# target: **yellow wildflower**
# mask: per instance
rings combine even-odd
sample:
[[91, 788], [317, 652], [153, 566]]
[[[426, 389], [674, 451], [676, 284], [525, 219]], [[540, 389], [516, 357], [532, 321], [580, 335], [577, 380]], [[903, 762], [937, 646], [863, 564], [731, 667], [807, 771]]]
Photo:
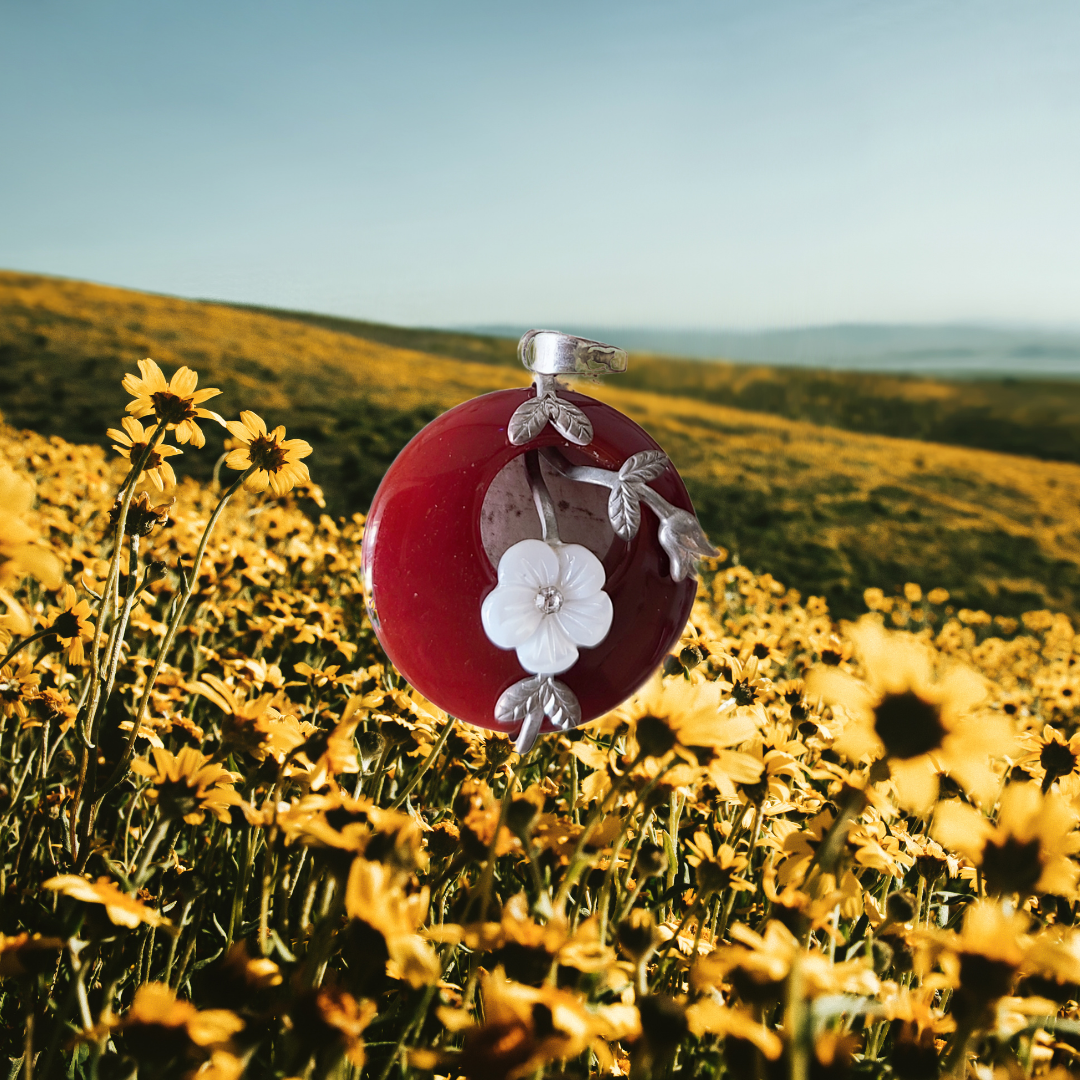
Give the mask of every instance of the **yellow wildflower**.
[[158, 787], [150, 789], [149, 796], [157, 802], [163, 814], [170, 818], [181, 817], [189, 824], [200, 824], [208, 811], [226, 824], [231, 820], [230, 807], [240, 805], [242, 800], [231, 785], [242, 777], [212, 763], [209, 757], [190, 747], [183, 748], [177, 755], [158, 747], [151, 747], [154, 764], [146, 759], [136, 759], [130, 764], [133, 771], [149, 778]]
[[205, 444], [205, 437], [197, 422], [198, 418], [211, 419], [224, 426], [224, 419], [213, 411], [199, 407], [201, 403], [221, 393], [220, 389], [210, 388], [196, 391], [198, 374], [187, 366], [178, 369], [167, 384], [160, 367], [150, 358], [138, 361], [141, 378], [128, 373], [123, 380], [123, 388], [134, 397], [125, 409], [137, 418], [152, 414], [169, 429], [175, 429], [177, 442], [200, 447]]
[[44, 882], [42, 887], [54, 891], [60, 892], [82, 902], [103, 905], [107, 916], [116, 925], [133, 928], [142, 923], [152, 926], [168, 925], [170, 920], [149, 908], [133, 897], [120, 891], [108, 878], [101, 877], [95, 882], [75, 874], [62, 874], [54, 877]]
[[269, 433], [263, 420], [253, 412], [243, 410], [240, 421], [230, 421], [227, 425], [229, 432], [244, 445], [232, 451], [226, 459], [226, 466], [241, 472], [254, 466], [255, 470], [245, 483], [245, 487], [253, 491], [264, 491], [269, 487], [277, 496], [286, 493], [299, 483], [307, 482], [310, 478], [307, 466], [300, 459], [312, 454], [312, 446], [300, 439], [285, 440], [285, 427], [279, 426]]
[[66, 651], [68, 660], [71, 664], [80, 665], [85, 664], [84, 641], [90, 641], [93, 636], [93, 628], [89, 620], [91, 613], [89, 602], [85, 600], [77, 600], [76, 593], [72, 585], [65, 585], [62, 607], [50, 609], [51, 622], [49, 628]]
[[[152, 427], [147, 431], [139, 420], [132, 417], [124, 417], [121, 422], [122, 429], [109, 429], [107, 433], [114, 442], [113, 448], [132, 465], [139, 459], [153, 437], [156, 428]], [[176, 485], [176, 477], [172, 466], [167, 459], [184, 453], [178, 448], [160, 442], [151, 452], [138, 479], [144, 476], [160, 491]]]

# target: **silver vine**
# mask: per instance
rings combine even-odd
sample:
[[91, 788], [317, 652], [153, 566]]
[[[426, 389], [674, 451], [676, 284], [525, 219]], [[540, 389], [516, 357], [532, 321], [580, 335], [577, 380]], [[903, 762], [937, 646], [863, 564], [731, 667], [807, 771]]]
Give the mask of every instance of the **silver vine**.
[[613, 529], [620, 538], [628, 541], [636, 534], [640, 525], [640, 507], [643, 502], [655, 513], [659, 521], [658, 538], [669, 558], [671, 577], [677, 582], [696, 575], [696, 560], [701, 557], [716, 556], [717, 552], [711, 545], [694, 515], [671, 504], [647, 485], [648, 481], [657, 478], [670, 463], [662, 451], [644, 451], [629, 458], [618, 471], [589, 466], [573, 466], [558, 449], [549, 447], [540, 451], [552, 467], [562, 475], [574, 480], [606, 487], [610, 490], [608, 505], [609, 518]]

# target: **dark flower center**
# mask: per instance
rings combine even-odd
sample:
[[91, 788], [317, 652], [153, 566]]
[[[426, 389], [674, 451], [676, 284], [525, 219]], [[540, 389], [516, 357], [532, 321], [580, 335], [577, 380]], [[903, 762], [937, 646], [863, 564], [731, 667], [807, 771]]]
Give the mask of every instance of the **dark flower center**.
[[830, 649], [822, 650], [820, 655], [822, 663], [829, 666], [838, 666], [843, 659], [842, 654], [838, 651]]
[[756, 700], [757, 690], [747, 680], [740, 680], [735, 682], [732, 688], [732, 695], [739, 706], [746, 706], [751, 704]]
[[286, 451], [279, 444], [276, 440], [264, 435], [260, 435], [251, 441], [248, 448], [250, 460], [258, 469], [273, 473], [280, 471], [286, 463], [287, 459]]
[[192, 419], [196, 416], [196, 409], [190, 400], [178, 396], [168, 391], [159, 391], [149, 396], [154, 408], [156, 418], [162, 423], [173, 425]]
[[52, 625], [51, 629], [58, 637], [65, 638], [73, 638], [79, 636], [80, 632], [79, 621], [77, 617], [69, 611], [64, 611], [57, 617]]
[[666, 722], [651, 715], [646, 715], [639, 720], [636, 727], [636, 731], [638, 742], [641, 748], [648, 756], [661, 757], [671, 750], [676, 741], [676, 736]]
[[698, 865], [695, 876], [698, 886], [703, 894], [712, 894], [727, 889], [731, 884], [736, 872], [735, 867], [724, 867], [714, 861], [706, 860]]
[[960, 982], [962, 987], [977, 998], [988, 1001], [1004, 996], [1010, 991], [1015, 969], [1013, 965], [1005, 961], [990, 958], [976, 952], [961, 952], [960, 957]]
[[760, 660], [767, 658], [769, 655], [770, 649], [763, 643], [760, 642], [755, 644], [752, 651], [753, 656]]
[[1000, 843], [992, 840], [987, 842], [983, 852], [983, 875], [987, 891], [996, 895], [1018, 893], [1025, 894], [1032, 892], [1043, 871], [1040, 842], [1036, 839], [1022, 841], [1010, 836]]
[[947, 732], [941, 721], [940, 707], [923, 699], [912, 691], [908, 690], [901, 693], [886, 694], [875, 710], [875, 730], [884, 745], [889, 756], [904, 760], [916, 757], [939, 748]]
[[1072, 773], [1076, 764], [1076, 757], [1069, 747], [1052, 739], [1044, 745], [1040, 753], [1040, 763], [1045, 771], [1045, 777], [1043, 787], [1044, 794], [1058, 778], [1066, 776]]

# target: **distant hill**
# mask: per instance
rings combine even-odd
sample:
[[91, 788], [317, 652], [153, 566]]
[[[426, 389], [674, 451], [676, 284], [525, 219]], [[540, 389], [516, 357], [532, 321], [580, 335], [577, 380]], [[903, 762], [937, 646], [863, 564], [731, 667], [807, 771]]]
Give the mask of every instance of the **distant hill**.
[[[802, 384], [777, 370], [636, 357], [627, 375], [586, 389], [637, 419], [665, 446], [686, 480], [707, 531], [743, 562], [807, 593], [825, 595], [840, 617], [858, 612], [864, 587], [901, 588], [906, 581], [949, 588], [956, 604], [1009, 615], [1045, 605], [1080, 617], [1080, 466], [852, 431], [735, 407], [757, 397], [776, 412], [795, 407], [833, 412], [850, 425], [852, 402], [869, 402], [855, 423], [889, 422], [892, 411], [905, 417], [962, 415], [970, 407], [1001, 410], [1032, 447], [1051, 429], [1044, 417], [1080, 413], [1080, 387], [1017, 383], [996, 398], [1001, 383], [965, 384], [835, 373]], [[441, 411], [473, 395], [528, 381], [509, 344], [470, 341], [468, 336], [357, 324], [330, 326], [321, 317], [245, 310], [33, 275], [0, 272], [0, 409], [10, 423], [70, 439], [106, 443], [105, 428], [117, 425], [127, 398], [119, 383], [140, 357], [153, 356], [167, 371], [186, 363], [199, 371], [201, 382], [226, 391], [213, 405], [229, 417], [249, 407], [314, 444], [310, 467], [336, 514], [365, 507], [387, 465], [412, 434]], [[208, 476], [221, 446], [221, 432], [208, 425], [209, 446], [175, 459], [179, 471]], [[971, 391], [980, 387], [992, 396], [971, 407]], [[403, 346], [424, 340], [429, 352]]]
[[[1054, 369], [1080, 376], [1080, 335], [954, 327], [841, 327], [753, 334], [719, 334], [573, 329], [633, 350], [681, 349], [682, 358], [635, 351], [628, 371], [616, 379], [620, 386], [679, 396], [857, 431], [981, 448], [1080, 464], [1080, 380], [1006, 376], [948, 379], [884, 372], [891, 364], [943, 362], [948, 350], [957, 364], [963, 356], [974, 371]], [[277, 318], [323, 327], [371, 341], [457, 359], [519, 369], [516, 354], [517, 328], [500, 328], [507, 336], [487, 336], [477, 333], [395, 327], [337, 317], [262, 308], [244, 308]], [[714, 360], [708, 363], [684, 358], [724, 347], [726, 356], [820, 363], [820, 368]], [[838, 370], [861, 365], [877, 370]]]

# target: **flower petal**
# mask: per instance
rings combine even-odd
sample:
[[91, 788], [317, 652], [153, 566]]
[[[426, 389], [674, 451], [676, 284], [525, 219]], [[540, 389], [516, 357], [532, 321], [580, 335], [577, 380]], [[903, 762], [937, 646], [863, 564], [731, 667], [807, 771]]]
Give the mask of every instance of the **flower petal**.
[[500, 584], [526, 585], [534, 590], [558, 584], [560, 570], [559, 559], [553, 547], [541, 540], [527, 539], [511, 546], [500, 559], [498, 573]]
[[516, 648], [530, 638], [537, 630], [543, 617], [535, 602], [537, 589], [524, 585], [509, 584], [497, 586], [483, 601], [481, 612], [482, 623], [487, 636], [497, 647], [505, 649]]
[[586, 598], [576, 599], [564, 599], [562, 606], [555, 617], [568, 637], [578, 646], [593, 647], [599, 644], [607, 636], [612, 622], [613, 612], [612, 603], [607, 593], [601, 591]]
[[560, 546], [557, 550], [559, 562], [559, 577], [558, 588], [565, 599], [583, 599], [600, 592], [605, 583], [606, 577], [602, 562], [590, 551], [581, 545], [571, 544]]
[[558, 674], [573, 666], [578, 658], [578, 650], [555, 619], [550, 617], [544, 617], [535, 633], [527, 640], [517, 647], [517, 658], [522, 667], [533, 674]]

